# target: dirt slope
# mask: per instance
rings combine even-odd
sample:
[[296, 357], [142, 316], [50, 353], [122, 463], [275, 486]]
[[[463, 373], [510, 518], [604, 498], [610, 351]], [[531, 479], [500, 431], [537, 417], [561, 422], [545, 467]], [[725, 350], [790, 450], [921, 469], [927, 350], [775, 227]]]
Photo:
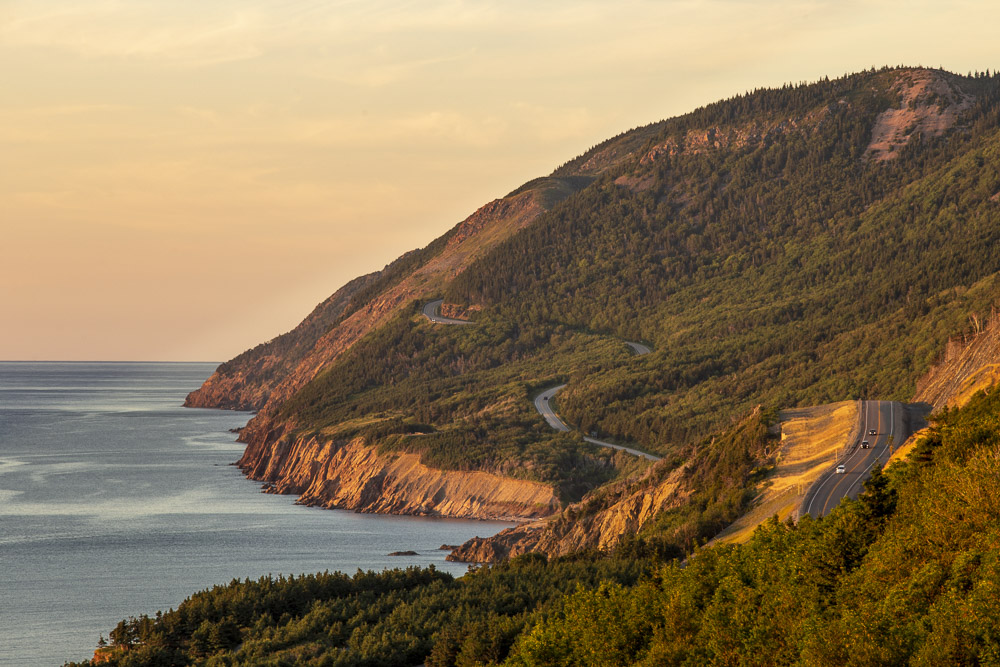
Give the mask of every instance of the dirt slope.
[[938, 137], [955, 125], [961, 113], [972, 106], [974, 98], [960, 89], [954, 76], [938, 70], [919, 69], [901, 73], [898, 81], [892, 89], [901, 96], [900, 106], [885, 111], [878, 117], [872, 131], [872, 137], [866, 152], [867, 158], [879, 161], [893, 160], [897, 155], [899, 150], [916, 137]]
[[964, 338], [950, 340], [941, 359], [917, 385], [915, 400], [930, 405], [934, 411], [946, 407], [957, 407], [962, 405], [975, 393], [1000, 381], [1000, 318], [994, 312], [984, 324], [973, 317], [973, 332]]

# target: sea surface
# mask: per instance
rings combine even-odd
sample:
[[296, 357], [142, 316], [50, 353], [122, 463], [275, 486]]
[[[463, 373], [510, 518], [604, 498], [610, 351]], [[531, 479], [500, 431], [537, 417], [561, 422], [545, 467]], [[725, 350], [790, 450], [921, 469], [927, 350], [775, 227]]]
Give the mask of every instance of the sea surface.
[[[214, 371], [215, 364], [0, 362], [0, 666], [58, 665], [91, 657], [99, 637], [124, 617], [174, 608], [192, 592], [239, 578], [332, 571], [433, 565], [458, 575], [468, 566], [446, 562], [439, 546], [499, 532], [507, 523], [367, 515], [296, 506], [293, 497], [263, 494], [231, 464], [243, 453], [230, 429], [244, 425], [250, 413], [181, 408], [184, 397]], [[388, 552], [414, 550], [418, 557], [389, 557]]]

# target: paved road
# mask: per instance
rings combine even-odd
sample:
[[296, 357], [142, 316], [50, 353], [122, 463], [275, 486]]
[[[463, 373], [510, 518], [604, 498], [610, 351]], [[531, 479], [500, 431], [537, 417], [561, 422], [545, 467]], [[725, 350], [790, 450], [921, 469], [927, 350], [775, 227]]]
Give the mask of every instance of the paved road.
[[625, 341], [625, 344], [634, 350], [637, 356], [640, 356], [651, 353], [651, 349], [647, 346], [637, 342]]
[[[536, 410], [540, 413], [550, 426], [556, 430], [566, 432], [572, 430], [556, 414], [551, 406], [553, 396], [567, 385], [563, 384], [544, 391], [535, 398], [534, 403]], [[660, 457], [635, 449], [584, 436], [584, 440], [595, 445], [621, 450], [636, 456], [640, 456], [652, 461], [659, 461]]]
[[[551, 407], [551, 401], [555, 394], [567, 385], [563, 384], [544, 391], [533, 400], [536, 409], [553, 429], [564, 432], [571, 431], [570, 427], [561, 420]], [[456, 324], [465, 325], [474, 323], [468, 321], [453, 319], [440, 316], [439, 311], [443, 298], [427, 303], [423, 309], [423, 314], [432, 322], [442, 324]], [[585, 441], [600, 446], [621, 450], [636, 456], [640, 456], [652, 461], [657, 461], [661, 458], [642, 451], [584, 436]], [[640, 343], [624, 341], [638, 356], [651, 353], [650, 348]]]
[[626, 452], [635, 456], [640, 456], [654, 462], [660, 460], [660, 457], [635, 449], [584, 436], [584, 440], [590, 443], [600, 446], [621, 450]]
[[444, 317], [439, 314], [439, 309], [443, 302], [443, 298], [426, 303], [423, 309], [423, 313], [431, 322], [441, 324], [464, 325], [470, 325], [475, 322]]
[[[846, 456], [831, 464], [830, 469], [815, 482], [807, 494], [804, 511], [817, 518], [827, 515], [845, 496], [856, 498], [863, 488], [863, 484], [877, 459], [884, 466], [890, 455], [890, 438], [894, 448], [899, 448], [909, 435], [903, 420], [904, 412], [901, 404], [890, 401], [863, 401], [861, 408], [862, 430], [856, 441], [851, 444]], [[846, 473], [837, 474], [835, 470], [839, 464], [845, 465]], [[864, 450], [861, 445], [862, 440], [868, 440], [871, 446]], [[875, 435], [869, 435], [870, 430], [875, 430]]]
[[553, 429], [560, 431], [567, 432], [571, 430], [555, 413], [551, 407], [551, 399], [556, 393], [567, 385], [563, 384], [544, 391], [535, 398], [534, 403], [536, 409]]

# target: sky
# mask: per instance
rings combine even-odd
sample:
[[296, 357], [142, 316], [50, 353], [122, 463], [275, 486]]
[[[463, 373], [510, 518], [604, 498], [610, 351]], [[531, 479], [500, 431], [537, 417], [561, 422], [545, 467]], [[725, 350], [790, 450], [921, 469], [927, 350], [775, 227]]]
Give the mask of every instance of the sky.
[[507, 1], [117, 0], [0, 0], [0, 360], [223, 360], [294, 327], [317, 304], [354, 276], [380, 269], [405, 251], [425, 245], [484, 204], [553, 169], [608, 137], [754, 88], [814, 80], [887, 64], [938, 66], [960, 73], [1000, 68], [1000, 3], [990, 0], [935, 2], [870, 0]]

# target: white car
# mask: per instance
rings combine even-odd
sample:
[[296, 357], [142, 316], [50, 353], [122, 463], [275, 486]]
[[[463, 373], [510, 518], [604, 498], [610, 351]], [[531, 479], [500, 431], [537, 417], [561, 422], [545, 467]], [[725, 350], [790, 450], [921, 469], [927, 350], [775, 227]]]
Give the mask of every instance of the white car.
[[844, 474], [846, 473], [846, 469], [845, 465], [841, 464], [836, 467], [835, 473], [838, 474]]

